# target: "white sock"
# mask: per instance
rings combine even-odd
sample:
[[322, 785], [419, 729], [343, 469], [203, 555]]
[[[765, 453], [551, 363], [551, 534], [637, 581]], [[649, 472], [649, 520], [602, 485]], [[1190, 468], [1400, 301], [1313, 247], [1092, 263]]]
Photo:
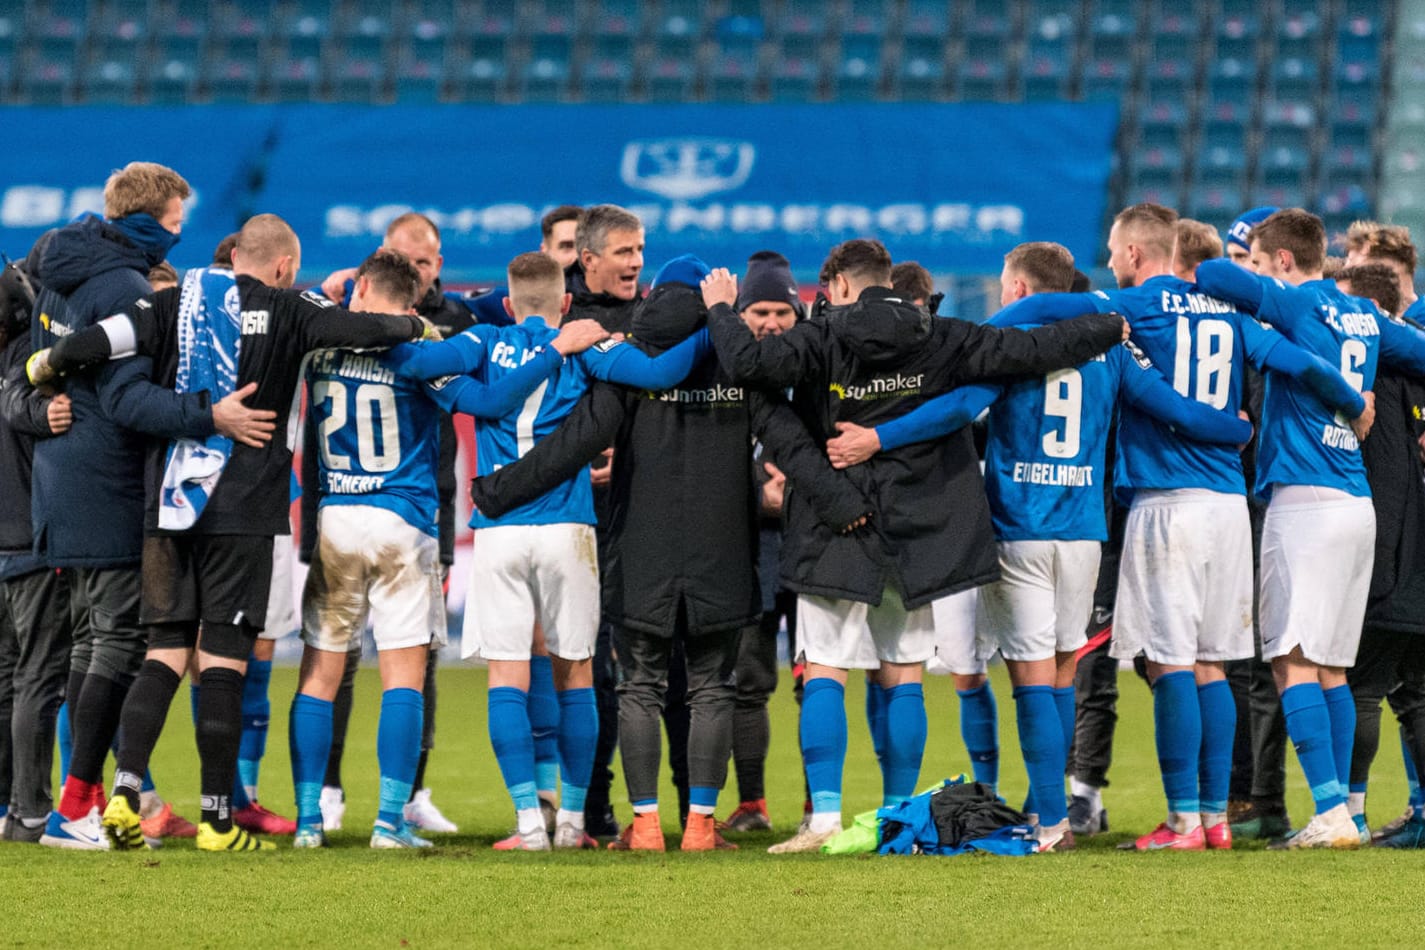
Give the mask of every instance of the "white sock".
[[145, 819], [150, 818], [157, 814], [162, 809], [164, 802], [155, 790], [140, 791], [140, 818]]
[[1214, 827], [1226, 821], [1226, 812], [1205, 813], [1205, 812], [1200, 814], [1200, 820], [1203, 827], [1208, 828]]
[[1088, 799], [1094, 811], [1102, 810], [1101, 788], [1094, 786], [1071, 777], [1070, 782], [1071, 795]]
[[569, 810], [561, 808], [557, 810], [556, 821], [556, 827], [567, 824], [571, 825], [579, 830], [583, 830], [584, 826], [584, 812], [581, 810]]
[[1365, 808], [1366, 792], [1349, 792], [1347, 796], [1347, 804], [1349, 812], [1353, 816], [1365, 814]]
[[1198, 812], [1187, 813], [1169, 812], [1167, 824], [1175, 833], [1182, 835], [1186, 835], [1201, 826], [1201, 818]]
[[710, 815], [714, 814], [715, 806], [707, 805], [690, 805], [690, 813], [706, 815]]
[[647, 803], [633, 804], [633, 810], [636, 815], [648, 813], [657, 812], [658, 808], [658, 803], [655, 801]]
[[518, 830], [521, 835], [533, 834], [546, 828], [540, 807], [517, 809], [517, 822]]
[[841, 813], [837, 812], [813, 812], [810, 818], [809, 829], [812, 833], [822, 833], [827, 831], [840, 830], [842, 826]]

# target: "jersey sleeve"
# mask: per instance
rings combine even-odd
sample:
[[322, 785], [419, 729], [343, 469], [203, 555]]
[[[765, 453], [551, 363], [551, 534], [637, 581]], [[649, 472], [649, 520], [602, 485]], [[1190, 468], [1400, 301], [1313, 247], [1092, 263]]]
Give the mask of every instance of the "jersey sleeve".
[[1377, 320], [1380, 328], [1380, 359], [1393, 369], [1425, 376], [1425, 335], [1411, 327], [1397, 323], [1389, 319], [1383, 318]]
[[426, 392], [437, 405], [451, 413], [459, 412], [481, 419], [498, 419], [515, 412], [563, 361], [561, 355], [551, 347], [545, 347], [533, 358], [514, 370], [489, 383], [479, 381], [468, 375], [447, 376], [427, 381]]
[[1037, 293], [1018, 300], [998, 312], [986, 322], [996, 327], [1015, 327], [1056, 322], [1085, 314], [1113, 312], [1114, 308], [1112, 300], [1102, 292], [1087, 293]]
[[308, 291], [302, 293], [284, 292], [274, 299], [292, 310], [292, 316], [297, 322], [297, 338], [302, 352], [323, 348], [364, 349], [381, 349], [423, 337], [425, 326], [419, 318], [410, 315], [356, 314], [340, 308], [319, 293]]
[[1252, 313], [1259, 313], [1264, 301], [1266, 283], [1258, 275], [1225, 258], [1207, 260], [1197, 267], [1195, 275], [1195, 285], [1201, 292]]
[[1061, 368], [1075, 366], [1110, 349], [1122, 340], [1123, 318], [1116, 314], [1091, 312], [1072, 319], [1029, 330], [1007, 329], [951, 318], [934, 321], [930, 346], [934, 355], [934, 382], [937, 389], [949, 389], [961, 384], [996, 377], [1042, 375]]
[[1250, 423], [1234, 415], [1181, 395], [1173, 388], [1141, 353], [1126, 348], [1116, 352], [1122, 355], [1111, 357], [1118, 365], [1119, 392], [1124, 401], [1170, 426], [1176, 431], [1200, 442], [1239, 445], [1251, 440], [1252, 430]]
[[166, 439], [191, 438], [205, 438], [216, 432], [210, 395], [206, 390], [184, 394], [152, 382], [153, 363], [148, 356], [139, 356], [110, 363], [98, 372], [95, 382], [100, 405], [110, 419], [127, 429]]
[[846, 474], [832, 468], [825, 454], [810, 437], [800, 419], [783, 398], [752, 389], [748, 395], [751, 423], [754, 433], [772, 452], [791, 485], [806, 498], [821, 521], [838, 532], [874, 510], [872, 505]]
[[914, 410], [880, 425], [875, 429], [883, 451], [889, 451], [906, 445], [936, 439], [952, 433], [972, 422], [1002, 394], [1003, 387], [991, 384], [973, 384], [952, 391], [925, 402]]
[[68, 374], [88, 368], [108, 360], [115, 360], [137, 355], [153, 356], [162, 346], [166, 328], [171, 327], [171, 318], [165, 318], [169, 310], [162, 305], [172, 301], [169, 297], [140, 299], [121, 312], [105, 318], [78, 332], [58, 339], [51, 348], [49, 365], [58, 374]]
[[708, 329], [699, 330], [678, 344], [656, 357], [652, 357], [630, 344], [623, 342], [599, 344], [582, 353], [581, 358], [590, 375], [601, 380], [656, 391], [671, 388], [687, 377], [692, 370], [713, 349]]
[[484, 336], [473, 328], [444, 341], [402, 344], [392, 348], [391, 355], [395, 370], [400, 375], [413, 379], [431, 379], [454, 375], [462, 375], [474, 372], [486, 360], [487, 346]]

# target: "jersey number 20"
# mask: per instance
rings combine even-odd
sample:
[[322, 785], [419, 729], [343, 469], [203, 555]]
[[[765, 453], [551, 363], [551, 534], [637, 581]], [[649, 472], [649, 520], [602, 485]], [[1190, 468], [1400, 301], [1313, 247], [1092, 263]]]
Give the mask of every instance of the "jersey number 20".
[[354, 393], [349, 393], [348, 384], [334, 380], [320, 380], [312, 388], [313, 399], [318, 403], [329, 403], [327, 416], [320, 425], [322, 460], [329, 470], [351, 470], [351, 457], [334, 452], [331, 438], [354, 417], [357, 429], [358, 460], [365, 473], [392, 472], [400, 462], [399, 424], [395, 396], [390, 386], [367, 382], [356, 387]]

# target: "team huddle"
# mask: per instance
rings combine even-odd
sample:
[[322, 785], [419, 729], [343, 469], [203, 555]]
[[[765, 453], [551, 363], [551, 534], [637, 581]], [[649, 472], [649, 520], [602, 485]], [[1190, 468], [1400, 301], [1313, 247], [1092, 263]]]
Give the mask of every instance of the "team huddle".
[[[1061, 244], [1026, 242], [1005, 255], [999, 312], [983, 325], [938, 315], [929, 273], [867, 238], [832, 247], [818, 278], [824, 293], [807, 308], [784, 256], [759, 251], [737, 275], [686, 253], [667, 262], [642, 292], [643, 224], [619, 206], [559, 207], [544, 218], [541, 247], [508, 263], [506, 286], [472, 298], [441, 291], [439, 230], [418, 213], [393, 220], [381, 250], [305, 294], [291, 289], [302, 260], [299, 238], [276, 214], [255, 215], [201, 267], [159, 290], [158, 269], [178, 236], [188, 184], [170, 168], [137, 162], [110, 177], [105, 212], [47, 234], [9, 280], [0, 429], [9, 456], [0, 568], [13, 651], [12, 775], [4, 838], [78, 849], [130, 849], [192, 835], [203, 850], [268, 850], [273, 834], [319, 849], [343, 819], [340, 764], [362, 634], [372, 631], [382, 685], [373, 848], [429, 848], [431, 834], [455, 830], [423, 785], [435, 727], [435, 658], [447, 637], [443, 583], [453, 559], [454, 414], [475, 418], [474, 536], [461, 644], [488, 665], [488, 734], [517, 817], [498, 850], [665, 849], [657, 788], [666, 728], [685, 852], [736, 848], [723, 833], [770, 829], [763, 784], [779, 633], [785, 623], [796, 662], [806, 802], [803, 824], [772, 853], [842, 850], [847, 676], [862, 669], [884, 808], [915, 796], [929, 732], [922, 682], [927, 665], [953, 673], [975, 780], [997, 794], [998, 746], [986, 664], [999, 654], [1008, 668], [1029, 792], [1022, 809], [1033, 851], [1056, 851], [1107, 828], [1102, 772], [1084, 768], [1093, 702], [1080, 660], [1100, 647], [1098, 605], [1112, 612], [1109, 662], [1137, 661], [1151, 684], [1166, 820], [1131, 843], [1136, 850], [1230, 848], [1247, 806], [1291, 848], [1352, 848], [1370, 840], [1363, 800], [1383, 696], [1396, 707], [1408, 766], [1424, 753], [1425, 661], [1385, 620], [1425, 566], [1396, 553], [1405, 511], [1425, 512], [1413, 382], [1425, 378], [1425, 331], [1410, 319], [1414, 248], [1400, 269], [1400, 230], [1364, 224], [1352, 230], [1352, 259], [1330, 280], [1322, 221], [1301, 209], [1257, 209], [1233, 225], [1229, 260], [1215, 231], [1159, 205], [1137, 204], [1116, 216], [1107, 241], [1117, 288], [1093, 292]], [[1228, 673], [1250, 663], [1268, 672], [1316, 807], [1312, 819], [1289, 836], [1280, 803], [1239, 791], [1233, 738], [1251, 733]], [[305, 650], [288, 724], [297, 815], [290, 822], [257, 802], [273, 639], [299, 627]], [[191, 676], [202, 798], [196, 827], [161, 800], [147, 766], [185, 673]], [[310, 567], [298, 612], [290, 600], [289, 504], [301, 492], [301, 554]], [[633, 819], [621, 828], [609, 806], [613, 748], [619, 748]], [[1419, 847], [1425, 822], [1415, 801], [1383, 843]], [[714, 817], [733, 760], [740, 803], [723, 822]], [[48, 785], [58, 721], [65, 779], [57, 805]]]

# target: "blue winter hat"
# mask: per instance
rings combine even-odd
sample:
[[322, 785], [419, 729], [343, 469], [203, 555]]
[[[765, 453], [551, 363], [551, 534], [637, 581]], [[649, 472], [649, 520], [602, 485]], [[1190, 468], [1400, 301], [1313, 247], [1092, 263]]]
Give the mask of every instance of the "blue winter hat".
[[655, 277], [652, 286], [656, 287], [666, 283], [679, 283], [697, 287], [710, 272], [709, 266], [695, 255], [688, 254], [672, 258], [660, 268]]
[[1261, 206], [1247, 211], [1234, 220], [1227, 230], [1226, 235], [1226, 243], [1235, 244], [1245, 250], [1250, 250], [1250, 232], [1254, 227], [1279, 210], [1276, 206]]

